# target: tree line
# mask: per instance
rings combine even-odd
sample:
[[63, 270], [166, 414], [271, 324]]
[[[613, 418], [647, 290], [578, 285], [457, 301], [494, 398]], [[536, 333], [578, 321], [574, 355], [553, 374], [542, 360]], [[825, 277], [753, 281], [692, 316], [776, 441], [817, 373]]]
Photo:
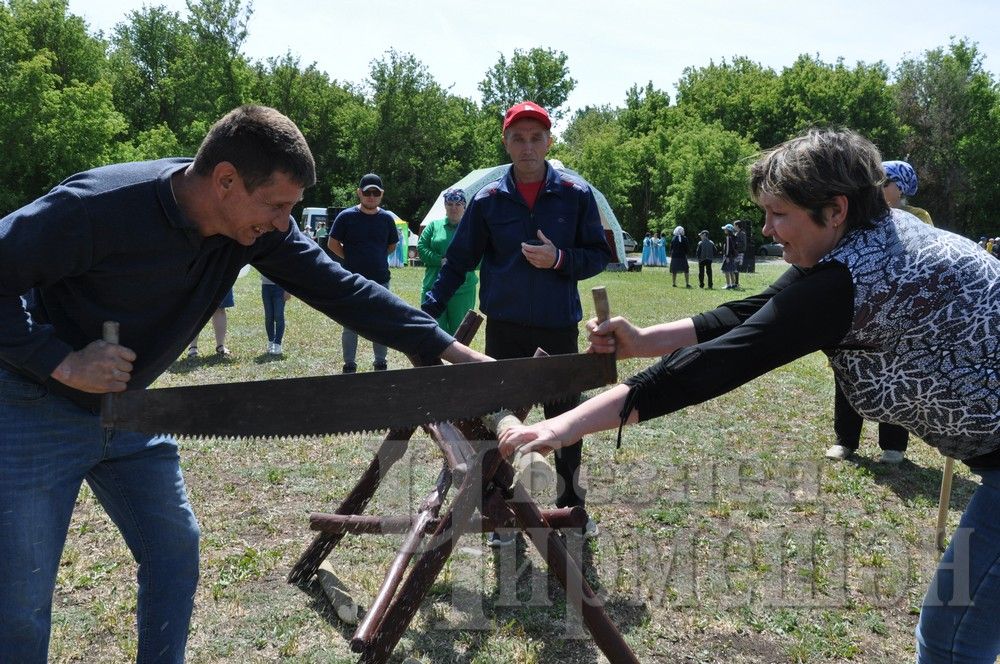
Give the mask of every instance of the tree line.
[[640, 237], [648, 230], [670, 231], [676, 224], [720, 236], [719, 226], [736, 218], [749, 219], [759, 235], [760, 213], [748, 198], [745, 170], [756, 154], [812, 126], [852, 127], [872, 140], [887, 159], [908, 159], [920, 175], [920, 190], [912, 202], [928, 209], [938, 225], [972, 237], [997, 234], [993, 213], [1000, 208], [996, 156], [1000, 151], [1000, 90], [974, 43], [962, 38], [902, 61], [892, 72], [884, 63], [827, 63], [806, 54], [779, 72], [742, 57], [685, 69], [674, 99], [650, 83], [625, 90], [623, 106], [587, 107], [570, 113], [565, 104], [575, 85], [565, 53], [542, 47], [502, 54], [479, 83], [480, 100], [462, 97], [443, 87], [414, 55], [390, 49], [371, 62], [367, 80], [340, 82], [290, 52], [254, 62], [242, 54], [253, 6], [242, 0], [188, 0], [186, 17], [158, 5], [131, 11], [107, 34], [92, 34], [82, 18], [69, 13], [66, 0], [0, 0], [0, 132], [5, 158], [0, 164], [0, 215], [36, 198], [70, 173], [113, 162], [193, 154], [211, 123], [236, 105], [258, 103], [276, 107], [299, 124], [313, 151], [320, 181], [305, 193], [305, 206], [350, 206], [360, 173], [378, 171], [387, 182], [387, 206], [410, 221], [421, 218], [441, 190], [474, 169], [507, 161], [499, 141], [503, 111], [516, 100], [533, 99], [567, 124], [551, 154], [587, 178], [605, 194], [626, 230]]

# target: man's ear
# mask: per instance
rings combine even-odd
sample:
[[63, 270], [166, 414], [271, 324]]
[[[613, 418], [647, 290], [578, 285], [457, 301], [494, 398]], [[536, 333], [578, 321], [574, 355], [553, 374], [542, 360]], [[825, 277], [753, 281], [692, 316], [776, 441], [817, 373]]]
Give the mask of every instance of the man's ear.
[[238, 174], [233, 164], [226, 161], [221, 161], [213, 168], [212, 175], [212, 186], [225, 194], [230, 192], [235, 184]]

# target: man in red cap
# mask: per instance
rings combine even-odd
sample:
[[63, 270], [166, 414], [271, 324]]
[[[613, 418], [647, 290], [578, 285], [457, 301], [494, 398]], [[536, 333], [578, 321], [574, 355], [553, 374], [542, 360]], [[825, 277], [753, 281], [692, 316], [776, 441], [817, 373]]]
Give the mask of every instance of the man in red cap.
[[[517, 103], [506, 112], [503, 125], [503, 144], [513, 163], [503, 176], [482, 188], [468, 205], [435, 283], [424, 299], [423, 310], [437, 318], [469, 272], [480, 265], [480, 308], [486, 315], [486, 354], [499, 359], [532, 356], [538, 347], [551, 354], [578, 353], [578, 325], [583, 313], [576, 283], [602, 272], [611, 257], [593, 193], [588, 183], [576, 174], [554, 168], [545, 158], [552, 144], [550, 117], [545, 109], [532, 101]], [[557, 507], [584, 506], [585, 493], [577, 481], [583, 441], [556, 454], [556, 469], [560, 479], [556, 502]], [[546, 418], [567, 411], [579, 403], [579, 394], [575, 399], [545, 406]], [[490, 546], [500, 546], [514, 542], [513, 536], [490, 535]], [[586, 535], [596, 535], [596, 524], [589, 522]]]

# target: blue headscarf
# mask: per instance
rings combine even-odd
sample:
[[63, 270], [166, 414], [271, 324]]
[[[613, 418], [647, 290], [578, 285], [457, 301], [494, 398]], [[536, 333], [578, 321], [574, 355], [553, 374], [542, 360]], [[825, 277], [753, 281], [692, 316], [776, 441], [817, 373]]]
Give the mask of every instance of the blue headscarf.
[[896, 183], [903, 195], [908, 197], [915, 195], [918, 189], [918, 180], [916, 172], [910, 164], [904, 161], [894, 160], [896, 161], [884, 161], [882, 165], [886, 173], [888, 179]]
[[463, 189], [459, 188], [450, 188], [444, 192], [443, 197], [446, 202], [460, 202], [463, 204], [467, 204], [466, 195]]

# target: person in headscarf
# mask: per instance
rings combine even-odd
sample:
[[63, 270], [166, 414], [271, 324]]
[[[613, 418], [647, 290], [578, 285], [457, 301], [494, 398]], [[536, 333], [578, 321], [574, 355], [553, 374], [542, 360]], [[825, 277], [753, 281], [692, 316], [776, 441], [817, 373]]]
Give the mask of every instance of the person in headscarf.
[[652, 232], [647, 231], [642, 243], [641, 264], [644, 266], [652, 265], [651, 258], [653, 253], [652, 238]]
[[721, 270], [726, 280], [725, 290], [738, 288], [736, 284], [737, 279], [736, 275], [738, 268], [736, 261], [738, 254], [736, 240], [736, 228], [731, 222], [721, 227], [725, 234], [722, 255], [722, 261]]
[[918, 177], [912, 166], [905, 161], [894, 160], [882, 162], [886, 175], [886, 180], [883, 186], [883, 192], [889, 206], [900, 209], [913, 215], [925, 223], [933, 226], [931, 215], [924, 209], [908, 204], [907, 199], [917, 194], [918, 186]]
[[685, 281], [685, 288], [691, 288], [689, 280], [689, 266], [687, 257], [688, 243], [683, 226], [677, 226], [674, 230], [670, 245], [670, 260], [669, 262], [673, 288], [677, 286], [677, 274], [683, 273]]
[[[430, 221], [419, 237], [417, 248], [425, 270], [422, 286], [421, 301], [432, 288], [440, 271], [447, 249], [451, 244], [466, 209], [467, 201], [465, 191], [459, 188], [448, 188], [443, 195], [446, 218]], [[436, 319], [441, 327], [450, 334], [454, 334], [467, 312], [475, 306], [476, 290], [478, 279], [476, 271], [472, 270], [465, 275], [465, 280], [448, 303], [444, 310]]]

